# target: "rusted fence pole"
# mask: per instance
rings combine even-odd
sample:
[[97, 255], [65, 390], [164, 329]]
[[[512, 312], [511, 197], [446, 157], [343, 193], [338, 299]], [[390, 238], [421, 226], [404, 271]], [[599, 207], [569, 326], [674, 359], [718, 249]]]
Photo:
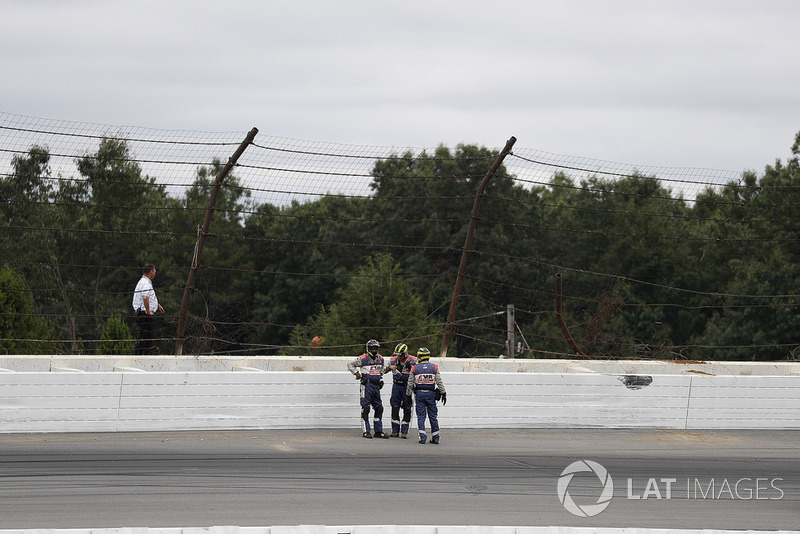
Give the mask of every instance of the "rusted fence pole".
[[252, 142], [259, 130], [255, 127], [250, 130], [245, 139], [218, 173], [215, 178], [203, 224], [199, 232], [191, 265], [182, 300], [177, 332], [176, 355], [182, 355], [185, 330], [185, 324], [188, 313], [189, 298], [194, 285], [196, 273], [204, 246], [206, 237], [209, 232], [210, 225], [220, 187], [229, 173], [245, 150]]
[[440, 357], [446, 357], [447, 350], [454, 326], [457, 301], [459, 297], [464, 276], [466, 272], [467, 260], [471, 249], [473, 236], [476, 228], [482, 199], [485, 194], [485, 189], [490, 179], [495, 173], [511, 150], [517, 139], [512, 136], [507, 142], [505, 146], [479, 185], [475, 197], [469, 225], [461, 258], [445, 329], [440, 353]]

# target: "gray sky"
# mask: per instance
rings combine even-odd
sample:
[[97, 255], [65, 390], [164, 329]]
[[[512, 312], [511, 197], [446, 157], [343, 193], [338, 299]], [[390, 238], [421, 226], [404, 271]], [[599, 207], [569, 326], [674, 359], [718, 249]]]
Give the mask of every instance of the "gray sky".
[[800, 2], [795, 0], [663, 0], [483, 0], [330, 1], [0, 0], [0, 111], [45, 118], [161, 129], [246, 132], [254, 125], [264, 135], [359, 145], [426, 147], [471, 143], [499, 149], [512, 134], [520, 147], [631, 164], [763, 171], [764, 166], [787, 158], [800, 122]]

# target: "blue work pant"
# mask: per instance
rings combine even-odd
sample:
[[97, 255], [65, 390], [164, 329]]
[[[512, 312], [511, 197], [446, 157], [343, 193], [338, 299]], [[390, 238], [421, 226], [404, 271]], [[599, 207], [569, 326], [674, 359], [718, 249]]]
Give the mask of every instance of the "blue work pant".
[[433, 390], [416, 390], [416, 410], [419, 434], [420, 441], [425, 442], [428, 438], [425, 430], [426, 416], [430, 419], [431, 437], [431, 441], [439, 441], [438, 411], [435, 399], [435, 394]]

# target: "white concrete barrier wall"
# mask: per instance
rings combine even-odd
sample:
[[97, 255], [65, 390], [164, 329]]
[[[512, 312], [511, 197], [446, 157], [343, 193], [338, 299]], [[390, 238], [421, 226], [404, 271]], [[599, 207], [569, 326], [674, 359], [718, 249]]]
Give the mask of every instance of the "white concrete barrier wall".
[[[359, 427], [358, 384], [347, 371], [306, 372], [227, 372], [0, 372], [0, 432], [82, 432], [219, 429], [354, 428]], [[590, 373], [560, 373], [450, 372], [442, 375], [447, 386], [448, 404], [439, 409], [442, 428], [534, 428], [577, 427], [703, 429], [800, 428], [800, 376], [619, 375]], [[382, 396], [387, 407], [383, 421], [388, 425], [391, 384], [389, 376]]]
[[689, 400], [689, 413], [686, 429], [747, 429], [751, 428], [778, 429], [800, 429], [800, 377], [792, 376], [731, 376], [693, 376]]
[[117, 373], [2, 373], [0, 377], [0, 432], [103, 432], [116, 430], [119, 411], [122, 375]]
[[[344, 371], [346, 363], [355, 356], [295, 356], [159, 355], [137, 356], [111, 355], [0, 355], [0, 372], [50, 372], [73, 371], [96, 372], [120, 372], [129, 371], [152, 372], [198, 371], [209, 372], [253, 370], [258, 371]], [[534, 373], [594, 373], [618, 375], [635, 374], [683, 375], [687, 374], [761, 376], [800, 376], [800, 361], [762, 362], [716, 361], [607, 360], [517, 359], [481, 358], [434, 358], [430, 360], [440, 365], [443, 372], [511, 372]]]

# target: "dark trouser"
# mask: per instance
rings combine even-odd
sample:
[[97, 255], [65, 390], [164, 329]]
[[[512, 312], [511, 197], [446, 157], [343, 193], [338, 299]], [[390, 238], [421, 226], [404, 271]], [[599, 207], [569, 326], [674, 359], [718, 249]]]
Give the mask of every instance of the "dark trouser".
[[420, 441], [424, 442], [428, 439], [425, 429], [426, 416], [430, 419], [431, 435], [431, 440], [438, 442], [439, 438], [438, 410], [436, 404], [434, 390], [420, 390], [418, 389], [416, 393], [416, 412], [417, 416]]
[[[401, 382], [395, 382], [393, 386], [390, 400], [390, 404], [392, 408], [392, 432], [407, 435], [411, 418], [411, 399], [406, 394], [406, 385]], [[401, 407], [403, 411], [403, 415], [402, 426], [400, 419], [400, 411]]]
[[369, 413], [371, 405], [374, 410], [373, 428], [376, 433], [383, 431], [382, 421], [383, 407], [378, 384], [369, 381], [361, 386], [361, 395], [360, 399], [362, 422], [362, 431], [370, 432]]
[[138, 341], [134, 348], [134, 355], [140, 355], [155, 354], [155, 344], [153, 332], [154, 329], [155, 315], [147, 315], [144, 311], [139, 311], [137, 314], [136, 319], [138, 330]]

